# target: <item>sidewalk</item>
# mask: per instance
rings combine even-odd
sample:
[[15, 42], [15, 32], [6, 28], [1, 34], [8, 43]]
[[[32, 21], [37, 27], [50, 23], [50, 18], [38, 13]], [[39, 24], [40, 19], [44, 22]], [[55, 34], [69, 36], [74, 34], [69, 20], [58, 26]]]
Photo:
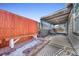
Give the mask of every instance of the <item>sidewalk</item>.
[[42, 49], [41, 48], [41, 52], [40, 50], [36, 55], [37, 56], [54, 56], [56, 52], [60, 49], [62, 48], [60, 47], [66, 46], [70, 47], [70, 43], [68, 43], [68, 41], [66, 37], [67, 36], [61, 35], [54, 35], [56, 36], [51, 36], [52, 38], [48, 44]]

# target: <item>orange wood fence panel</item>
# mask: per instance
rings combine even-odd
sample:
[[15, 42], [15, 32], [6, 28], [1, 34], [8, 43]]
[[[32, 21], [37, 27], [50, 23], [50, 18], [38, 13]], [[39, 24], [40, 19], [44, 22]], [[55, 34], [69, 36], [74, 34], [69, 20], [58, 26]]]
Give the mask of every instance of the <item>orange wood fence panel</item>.
[[[22, 35], [29, 35], [38, 33], [38, 31], [37, 22], [31, 19], [20, 16], [12, 13], [4, 10], [0, 10], [0, 45], [4, 45], [2, 44], [7, 41], [8, 43], [10, 39], [5, 39], [7, 38], [14, 37]], [[26, 40], [24, 37], [24, 41], [26, 41], [31, 40], [28, 38], [33, 38], [31, 37], [26, 37]], [[21, 37], [21, 40], [19, 41], [23, 41]], [[5, 44], [6, 46], [6, 43]]]

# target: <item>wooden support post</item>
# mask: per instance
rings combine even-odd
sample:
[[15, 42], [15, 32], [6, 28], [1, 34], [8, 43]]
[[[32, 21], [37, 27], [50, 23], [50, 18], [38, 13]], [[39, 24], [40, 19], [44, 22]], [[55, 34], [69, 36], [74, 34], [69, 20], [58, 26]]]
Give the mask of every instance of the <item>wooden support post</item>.
[[13, 42], [15, 43], [19, 41], [21, 39], [19, 38], [15, 38], [17, 39]]
[[10, 47], [13, 48], [14, 48], [14, 43], [15, 45], [14, 40], [15, 39], [10, 39], [9, 44]]
[[37, 39], [37, 35], [32, 36], [36, 39]]

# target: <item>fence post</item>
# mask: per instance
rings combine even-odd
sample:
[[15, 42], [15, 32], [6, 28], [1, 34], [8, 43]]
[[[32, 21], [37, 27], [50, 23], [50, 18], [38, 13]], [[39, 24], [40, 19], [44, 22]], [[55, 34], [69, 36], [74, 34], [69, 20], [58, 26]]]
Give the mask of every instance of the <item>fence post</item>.
[[14, 43], [15, 45], [13, 37], [11, 40], [10, 38], [9, 45], [11, 48], [14, 48]]

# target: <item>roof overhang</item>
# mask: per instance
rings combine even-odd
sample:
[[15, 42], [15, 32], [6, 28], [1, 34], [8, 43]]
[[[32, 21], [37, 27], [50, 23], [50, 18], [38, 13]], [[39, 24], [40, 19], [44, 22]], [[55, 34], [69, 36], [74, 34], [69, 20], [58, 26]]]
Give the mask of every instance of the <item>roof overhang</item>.
[[54, 14], [42, 17], [41, 20], [44, 20], [52, 24], [59, 24], [66, 23], [68, 19], [68, 17], [70, 13], [70, 9], [66, 8], [59, 10], [56, 12]]

